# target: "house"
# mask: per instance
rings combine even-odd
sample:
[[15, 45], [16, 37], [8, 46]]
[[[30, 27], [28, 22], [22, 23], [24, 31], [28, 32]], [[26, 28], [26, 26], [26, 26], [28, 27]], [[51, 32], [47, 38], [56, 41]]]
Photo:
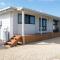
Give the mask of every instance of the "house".
[[5, 8], [1, 10], [0, 11], [0, 31], [1, 31], [0, 35], [0, 39], [5, 40], [3, 39], [7, 40], [13, 36], [16, 35], [22, 35], [22, 36], [34, 34], [41, 33], [41, 34], [45, 33], [54, 32], [60, 32], [60, 17], [54, 16], [48, 14], [42, 13], [41, 12], [26, 8], [20, 7], [21, 8], [11, 7], [7, 7], [9, 8]]

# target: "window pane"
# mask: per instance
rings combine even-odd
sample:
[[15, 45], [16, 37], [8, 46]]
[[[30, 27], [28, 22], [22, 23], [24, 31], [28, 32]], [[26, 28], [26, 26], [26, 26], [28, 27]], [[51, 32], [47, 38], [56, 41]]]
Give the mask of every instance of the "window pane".
[[39, 31], [41, 31], [41, 18], [39, 18]]
[[42, 27], [42, 31], [46, 31], [47, 29], [47, 27]]
[[47, 30], [47, 19], [43, 18], [42, 21], [42, 30], [45, 31]]
[[45, 26], [45, 20], [43, 20], [42, 23], [43, 23], [42, 26]]
[[57, 20], [53, 20], [53, 25], [57, 25], [58, 21]]
[[39, 18], [39, 27], [41, 27], [41, 18]]
[[22, 14], [18, 14], [18, 24], [22, 24]]
[[47, 24], [47, 19], [42, 19], [42, 26], [46, 26]]
[[25, 15], [25, 24], [29, 24], [30, 22], [30, 20], [29, 15]]
[[35, 24], [35, 17], [34, 16], [30, 16], [30, 24]]
[[35, 17], [34, 16], [25, 14], [25, 24], [35, 24]]

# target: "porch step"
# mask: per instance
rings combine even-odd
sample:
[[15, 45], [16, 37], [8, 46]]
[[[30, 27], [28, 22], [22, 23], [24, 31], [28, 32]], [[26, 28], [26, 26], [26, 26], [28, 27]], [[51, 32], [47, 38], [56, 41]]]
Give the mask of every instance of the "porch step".
[[11, 47], [16, 46], [18, 42], [21, 42], [22, 44], [22, 36], [20, 35], [17, 35], [13, 36], [7, 43], [6, 41], [6, 45], [9, 45]]

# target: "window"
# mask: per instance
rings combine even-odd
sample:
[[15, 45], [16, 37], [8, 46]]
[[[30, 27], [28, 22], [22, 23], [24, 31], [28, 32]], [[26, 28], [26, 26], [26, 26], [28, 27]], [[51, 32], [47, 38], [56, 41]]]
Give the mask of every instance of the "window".
[[25, 24], [35, 24], [35, 16], [29, 15], [26, 14], [25, 17]]
[[22, 14], [18, 14], [18, 24], [22, 24]]
[[[41, 18], [39, 18], [39, 32], [41, 30], [41, 26], [42, 26], [42, 31], [46, 31], [47, 30], [47, 19], [44, 18], [43, 17], [41, 22]], [[42, 22], [42, 23], [41, 23]]]
[[46, 31], [47, 29], [47, 19], [43, 18], [42, 19], [42, 31]]
[[41, 31], [41, 18], [39, 18], [39, 31]]
[[30, 24], [35, 24], [35, 17], [34, 16], [30, 16]]
[[[25, 14], [25, 24], [35, 24], [35, 16]], [[18, 24], [22, 24], [22, 14], [18, 14]]]
[[53, 25], [57, 25], [58, 24], [58, 20], [53, 20]]
[[58, 24], [59, 21], [55, 19], [53, 19], [53, 32], [58, 32], [59, 30], [58, 26], [57, 28]]
[[25, 15], [25, 24], [29, 24], [30, 22], [30, 20], [29, 15]]

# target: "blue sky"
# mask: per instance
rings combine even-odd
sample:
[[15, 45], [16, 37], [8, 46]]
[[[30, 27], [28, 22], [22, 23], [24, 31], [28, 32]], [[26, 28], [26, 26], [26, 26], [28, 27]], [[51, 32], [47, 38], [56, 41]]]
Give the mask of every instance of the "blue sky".
[[60, 16], [60, 1], [58, 0], [0, 0], [0, 8], [4, 8], [10, 6], [15, 6], [19, 7], [20, 6], [33, 9], [36, 10], [38, 10], [52, 15], [59, 16]]

